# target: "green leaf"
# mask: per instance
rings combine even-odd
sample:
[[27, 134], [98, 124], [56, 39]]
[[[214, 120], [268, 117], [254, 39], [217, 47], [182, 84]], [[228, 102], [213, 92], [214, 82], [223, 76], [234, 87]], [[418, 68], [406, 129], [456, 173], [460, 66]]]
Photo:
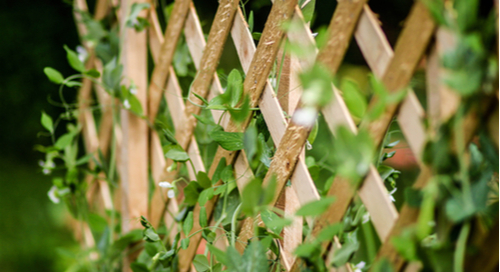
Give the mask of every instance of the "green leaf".
[[187, 216], [183, 223], [183, 231], [186, 236], [189, 236], [191, 229], [192, 231], [193, 223], [193, 213], [194, 212], [190, 211]]
[[237, 109], [231, 108], [229, 110], [231, 117], [231, 119], [237, 123], [240, 123], [246, 120], [249, 115], [250, 111], [250, 99], [248, 95], [246, 95], [242, 104], [240, 108]]
[[409, 261], [418, 260], [417, 251], [417, 245], [410, 230], [405, 230], [399, 236], [395, 236], [391, 238], [391, 242], [398, 253], [404, 258]]
[[336, 137], [332, 151], [334, 163], [337, 171], [337, 175], [350, 179], [353, 183], [359, 181], [359, 178], [365, 175], [368, 171], [373, 159], [375, 147], [371, 135], [364, 129], [359, 130], [358, 134], [354, 134], [351, 130], [344, 126], [338, 126], [336, 133]]
[[238, 251], [232, 246], [229, 246], [226, 251], [226, 256], [228, 271], [243, 271], [245, 270], [240, 270], [242, 267], [242, 257]]
[[312, 108], [322, 107], [328, 104], [333, 97], [332, 86], [331, 86], [333, 79], [329, 69], [319, 64], [315, 64], [312, 68], [308, 70], [303, 72], [300, 76], [300, 80], [303, 85], [304, 90], [300, 101], [304, 104], [304, 108], [307, 107], [314, 107]]
[[318, 118], [316, 118], [314, 126], [312, 128], [307, 140], [312, 145], [314, 142], [317, 136], [318, 132], [319, 125], [318, 120]]
[[266, 251], [259, 240], [254, 239], [250, 243], [245, 249], [242, 258], [241, 269], [243, 269], [238, 271], [254, 272], [268, 271], [268, 261], [266, 255]]
[[280, 234], [284, 227], [289, 225], [294, 222], [291, 219], [279, 217], [277, 214], [267, 209], [261, 212], [261, 218], [265, 224], [267, 228], [268, 228], [273, 232], [276, 234], [280, 235]]
[[160, 240], [159, 236], [158, 235], [154, 230], [155, 229], [150, 228], [146, 228], [144, 231], [144, 237], [146, 241], [151, 242], [155, 242]]
[[416, 189], [409, 187], [405, 189], [405, 198], [406, 204], [410, 207], [414, 208], [418, 208], [421, 206], [423, 198], [423, 195], [421, 190]]
[[61, 73], [54, 69], [50, 67], [45, 67], [43, 71], [50, 81], [51, 81], [56, 84], [62, 84], [64, 80], [64, 78]]
[[228, 76], [227, 82], [227, 86], [226, 90], [221, 96], [224, 105], [225, 104], [226, 104], [232, 108], [233, 108], [238, 105], [238, 103], [241, 99], [243, 91], [243, 83], [242, 78], [240, 73], [237, 69], [233, 69]]
[[70, 87], [79, 87], [83, 85], [80, 82], [76, 81], [68, 81], [64, 83], [65, 86]]
[[210, 187], [202, 191], [199, 195], [198, 202], [201, 205], [199, 206], [204, 206], [208, 200], [212, 199], [214, 195], [214, 191], [213, 188]]
[[453, 2], [456, 13], [457, 18], [456, 19], [457, 24], [461, 32], [465, 32], [476, 24], [478, 12], [479, 4], [479, 0], [457, 0]]
[[277, 179], [276, 175], [274, 173], [270, 178], [267, 186], [264, 191], [263, 200], [262, 205], [267, 205], [271, 203], [274, 198], [276, 193]]
[[194, 265], [197, 272], [204, 272], [210, 269], [210, 264], [209, 266], [208, 260], [206, 256], [201, 254], [197, 254], [199, 255], [196, 255], [193, 261], [193, 265]]
[[302, 8], [302, 12], [304, 17], [304, 21], [307, 23], [312, 21], [314, 13], [315, 8], [315, 4], [316, 0], [311, 0], [311, 1], [306, 4], [307, 5], [300, 7]]
[[[238, 190], [234, 190], [228, 194], [223, 195], [224, 199], [219, 199], [216, 205], [213, 217], [214, 217], [216, 222], [220, 220], [224, 213], [225, 216], [221, 223], [224, 226], [231, 224], [232, 219], [237, 208], [241, 204], [240, 194]], [[235, 216], [239, 217], [239, 214]], [[226, 207], [223, 205], [226, 204]]]
[[99, 232], [97, 233], [103, 232], [106, 228], [108, 224], [106, 219], [99, 215], [94, 213], [89, 213], [88, 216], [88, 222], [89, 226], [93, 232]]
[[[124, 106], [138, 116], [141, 117], [143, 116], [143, 109], [141, 103], [138, 99], [134, 94], [130, 93], [126, 100], [124, 101]], [[126, 101], [128, 101], [128, 103], [129, 107], [125, 106], [127, 102]]]
[[227, 110], [227, 106], [223, 104], [225, 104], [224, 98], [224, 94], [222, 94], [215, 97], [209, 102], [207, 108], [205, 109], [216, 110]]
[[54, 146], [60, 150], [62, 150], [71, 143], [75, 135], [71, 133], [67, 133], [58, 138], [58, 139], [54, 145]]
[[217, 236], [215, 232], [211, 231], [208, 229], [204, 229], [202, 232], [202, 237], [209, 243], [213, 243], [216, 237]]
[[131, 7], [129, 16], [127, 17], [126, 24], [127, 27], [135, 28], [136, 31], [140, 31], [144, 29], [145, 26], [148, 26], [147, 22], [148, 21], [144, 22], [144, 18], [138, 17], [139, 13], [144, 9], [146, 9], [150, 8], [150, 4], [148, 3], [133, 3]]
[[[384, 257], [373, 263], [372, 270], [374, 272], [393, 272], [394, 270], [394, 269], [391, 264], [386, 257]], [[438, 2], [437, 0], [436, 2]]]
[[90, 69], [90, 70], [85, 71], [85, 74], [91, 77], [95, 78], [99, 78], [100, 76], [100, 72], [98, 70], [94, 69]]
[[190, 241], [190, 239], [189, 238], [185, 238], [181, 240], [181, 248], [185, 250], [189, 247]]
[[215, 171], [212, 177], [212, 185], [215, 185], [220, 179], [221, 181], [221, 174], [224, 169], [225, 169], [226, 165], [226, 159], [224, 156], [219, 162]]
[[262, 190], [261, 185], [262, 181], [258, 178], [255, 178], [249, 182], [243, 190], [242, 197], [242, 206], [241, 211], [250, 217], [255, 215], [255, 209], [259, 206], [260, 202], [260, 198], [262, 197]]
[[64, 48], [67, 53], [67, 59], [71, 67], [79, 72], [84, 73], [86, 69], [85, 68], [84, 64], [83, 64], [78, 57], [78, 54], [65, 45], [64, 44]]
[[297, 246], [298, 247], [294, 250], [294, 254], [299, 257], [306, 258], [308, 258], [312, 256], [315, 252], [319, 251], [319, 245], [316, 243], [304, 243]]
[[184, 189], [184, 197], [185, 195], [184, 203], [186, 203], [188, 205], [194, 205], [198, 202], [199, 194], [202, 189], [202, 188], [197, 182], [193, 181], [191, 181]]
[[115, 91], [116, 92], [120, 90], [120, 86], [122, 73], [123, 71], [123, 67], [121, 64], [117, 64], [117, 62], [116, 58], [114, 58], [104, 66], [103, 71], [102, 79], [105, 87], [107, 91], [112, 93], [115, 97], [117, 95], [111, 92], [111, 91]]
[[234, 180], [233, 171], [232, 165], [227, 165], [223, 170], [221, 173], [221, 175], [220, 179], [225, 183], [227, 183], [233, 180]]
[[172, 144], [173, 145], [168, 145], [163, 147], [163, 150], [166, 158], [169, 158], [175, 161], [182, 162], [189, 160], [189, 155], [184, 151], [180, 145]]
[[199, 223], [202, 228], [206, 227], [207, 225], [207, 219], [206, 208], [203, 206], [200, 207]]
[[341, 223], [337, 223], [326, 227], [322, 230], [321, 231], [316, 238], [318, 242], [331, 241], [335, 235], [339, 234], [343, 229], [344, 225]]
[[150, 271], [146, 265], [142, 263], [136, 262], [134, 262], [130, 264], [130, 268], [131, 268], [133, 272], [148, 272]]
[[211, 272], [222, 272], [223, 265], [220, 263], [215, 264], [211, 269]]
[[216, 142], [223, 148], [229, 151], [235, 151], [243, 149], [244, 145], [243, 144], [243, 139], [244, 135], [243, 133], [235, 132], [228, 132], [217, 130], [213, 131], [209, 134], [212, 139]]
[[318, 216], [325, 212], [335, 200], [335, 198], [333, 197], [325, 197], [315, 201], [313, 201], [302, 206], [296, 213], [297, 216]]
[[54, 133], [54, 130], [52, 118], [44, 112], [42, 110], [41, 122], [42, 126], [46, 129], [52, 134]]
[[340, 249], [335, 250], [333, 260], [332, 258], [332, 263], [334, 267], [339, 267], [345, 264], [352, 256], [359, 247], [359, 243], [353, 241], [349, 241], [346, 243], [344, 243]]
[[211, 187], [211, 181], [207, 174], [205, 172], [201, 171], [199, 171], [196, 176], [197, 181], [200, 186], [206, 189], [207, 188]]
[[218, 248], [208, 243], [207, 242], [207, 247], [208, 247], [211, 254], [214, 255], [218, 262], [222, 263], [222, 264], [227, 266], [228, 262], [228, 259], [225, 252]]
[[254, 22], [254, 17], [252, 9], [249, 14], [248, 23], [249, 28], [249, 32], [251, 33], [253, 32]]
[[259, 41], [262, 35], [262, 33], [260, 32], [253, 32], [252, 34], [252, 38], [257, 41]]
[[349, 111], [354, 118], [361, 119], [364, 115], [366, 111], [367, 105], [366, 99], [361, 93], [358, 85], [354, 81], [347, 79], [343, 80], [341, 85], [342, 95], [347, 107], [348, 107]]

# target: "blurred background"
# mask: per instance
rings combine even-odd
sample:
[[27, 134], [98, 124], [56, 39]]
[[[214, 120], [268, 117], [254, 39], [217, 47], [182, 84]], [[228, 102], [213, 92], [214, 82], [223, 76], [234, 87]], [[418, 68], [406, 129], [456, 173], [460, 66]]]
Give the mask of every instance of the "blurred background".
[[[54, 117], [63, 111], [52, 102], [57, 99], [57, 86], [49, 82], [43, 72], [43, 68], [49, 66], [55, 68], [65, 76], [75, 73], [67, 63], [63, 44], [74, 49], [79, 43], [71, 8], [70, 1], [56, 0], [40, 0], [36, 1], [18, 0], [16, 1], [0, 1], [0, 84], [0, 246], [0, 270], [5, 272], [14, 271], [64, 271], [70, 261], [67, 252], [78, 247], [72, 236], [71, 230], [66, 226], [67, 215], [63, 206], [54, 204], [47, 198], [47, 192], [51, 186], [51, 178], [42, 173], [38, 163], [43, 155], [34, 149], [35, 145], [48, 145], [50, 140], [44, 133], [40, 122], [41, 110]], [[369, 3], [375, 13], [379, 14], [384, 31], [393, 46], [399, 32], [413, 2], [409, 0], [380, 0]], [[351, 43], [342, 68], [339, 73], [341, 77], [351, 77], [366, 89], [366, 80], [369, 70], [355, 43]], [[335, 8], [335, 0], [317, 0], [315, 16], [312, 23], [313, 31], [328, 25]], [[270, 0], [250, 0], [245, 7], [248, 12], [253, 9], [255, 16], [255, 31], [260, 30], [271, 7]], [[216, 0], [194, 1], [206, 33], [207, 33], [218, 4]], [[400, 181], [404, 183], [413, 181], [416, 171], [403, 141], [398, 156], [409, 157], [408, 163], [397, 168], [403, 171]], [[416, 76], [414, 88], [418, 94], [422, 94], [425, 81]], [[75, 98], [76, 93], [66, 92], [65, 96], [70, 101]], [[89, 1], [89, 7], [93, 7], [93, 1]], [[420, 96], [422, 104], [424, 99]]]

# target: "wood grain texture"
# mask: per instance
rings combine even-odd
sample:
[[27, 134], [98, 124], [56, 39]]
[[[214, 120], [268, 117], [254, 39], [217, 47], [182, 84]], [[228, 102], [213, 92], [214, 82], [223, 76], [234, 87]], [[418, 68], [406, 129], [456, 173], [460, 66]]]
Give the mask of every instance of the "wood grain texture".
[[191, 0], [176, 0], [168, 22], [167, 28], [165, 32], [164, 39], [166, 42], [162, 43], [161, 49], [151, 76], [148, 92], [149, 97], [148, 102], [149, 111], [148, 116], [151, 123], [154, 123], [163, 93], [163, 89], [169, 73], [169, 68], [173, 59], [176, 47], [183, 28], [185, 19], [187, 15], [190, 6]]
[[326, 66], [335, 75], [341, 64], [355, 28], [359, 17], [367, 0], [356, 0], [354, 1], [338, 1], [338, 3], [328, 29], [328, 39], [324, 47], [320, 49], [317, 60]]
[[[222, 0], [219, 4], [214, 20], [214, 22], [210, 30], [207, 43], [204, 49], [199, 68], [195, 78], [191, 86], [191, 91], [189, 99], [195, 103], [202, 104], [201, 100], [196, 98], [194, 94], [198, 94], [202, 97], [207, 98], [209, 91], [209, 87], [212, 81], [226, 41], [232, 25], [233, 20], [239, 1], [237, 0]], [[185, 121], [176, 130], [176, 139], [179, 139], [179, 144], [186, 149], [192, 137], [197, 120], [192, 114], [200, 114], [201, 108], [191, 103], [187, 103], [186, 108], [184, 112], [185, 116]]]
[[[258, 46], [243, 85], [243, 93], [250, 96], [250, 106], [255, 108], [261, 95], [273, 62], [279, 48], [279, 44], [284, 33], [281, 24], [286, 20], [290, 18], [297, 1], [292, 0], [290, 1], [281, 1], [273, 6], [270, 14], [265, 26]], [[179, 270], [186, 271], [190, 268], [184, 264], [190, 264], [201, 238], [201, 234], [192, 236], [188, 249], [179, 251], [179, 263], [184, 265]], [[219, 147], [215, 156], [209, 172], [209, 177], [212, 177], [219, 162], [224, 156], [228, 164], [233, 164], [236, 158], [237, 152], [225, 150]], [[235, 132], [238, 131], [243, 131], [249, 123], [251, 116], [240, 125], [230, 121], [225, 131]], [[215, 197], [208, 201], [205, 206], [208, 217], [211, 217], [214, 208], [218, 198]], [[195, 222], [191, 234], [200, 229], [199, 222]], [[198, 216], [200, 207], [196, 205], [194, 211], [194, 217]]]
[[[434, 28], [434, 24], [431, 18], [428, 16], [427, 11], [421, 4], [417, 3], [414, 7], [406, 26], [398, 41], [397, 45], [400, 49], [396, 51], [395, 56], [391, 60], [383, 78], [383, 82], [388, 81], [393, 92], [407, 85], [426, 47]], [[394, 208], [394, 206], [385, 199], [379, 197], [384, 195], [385, 190], [382, 191], [380, 178], [376, 170], [371, 169], [360, 190], [360, 194], [371, 215], [379, 214], [372, 218], [377, 231], [382, 240], [389, 235], [392, 225], [397, 217], [397, 213]], [[356, 190], [349, 182], [338, 177], [334, 181], [332, 186], [329, 191], [329, 195], [333, 195], [342, 198], [342, 200], [337, 199], [324, 214], [319, 217], [313, 229], [312, 236], [316, 236], [323, 227], [340, 221], [344, 214]], [[397, 105], [386, 111], [386, 113], [390, 113], [390, 119], [387, 115], [383, 117], [384, 123], [377, 120], [379, 129], [374, 129], [370, 130], [370, 134], [376, 138], [377, 144], [381, 141], [391, 120], [397, 109]], [[422, 39], [416, 42], [410, 31], [416, 31], [416, 25], [423, 27], [417, 31], [424, 31], [423, 35], [415, 35]], [[366, 205], [371, 202], [375, 203], [380, 200], [385, 205], [385, 209], [374, 205]], [[296, 262], [291, 271], [297, 271], [302, 264]], [[378, 192], [378, 197], [373, 197], [373, 191], [376, 187]], [[389, 48], [383, 44], [378, 46], [383, 50], [387, 50]], [[410, 49], [402, 48], [402, 46], [409, 46], [410, 44], [415, 47]], [[329, 61], [326, 65], [332, 65], [333, 61]], [[402, 64], [406, 69], [400, 69]], [[375, 177], [375, 182], [369, 181]], [[386, 215], [380, 215], [381, 210]], [[365, 18], [366, 21], [371, 18]], [[382, 66], [377, 69], [383, 69]], [[326, 244], [322, 246], [325, 248]], [[420, 21], [424, 19], [428, 20]]]
[[[263, 93], [259, 103], [259, 107], [264, 117], [272, 138], [275, 143], [279, 143], [285, 132], [287, 124], [287, 121], [280, 106], [279, 102], [270, 83], [267, 82]], [[243, 70], [247, 72], [250, 66], [252, 57], [255, 53], [255, 48], [252, 37], [240, 10], [236, 17], [233, 25], [232, 34], [233, 39]], [[319, 194], [309, 173], [303, 158], [301, 157], [298, 162], [294, 173], [291, 178], [292, 186], [295, 191], [299, 201], [303, 205], [309, 202], [319, 199]], [[286, 35], [290, 38], [291, 35], [298, 38], [301, 35], [306, 35], [301, 40], [309, 42], [304, 44], [315, 48], [314, 41], [310, 29], [306, 28], [299, 9], [296, 9], [293, 18], [296, 24], [304, 26], [299, 33], [288, 31]], [[300, 98], [293, 97], [302, 92], [299, 87], [290, 94], [289, 98], [295, 101]], [[314, 61], [306, 60], [308, 57], [299, 59], [299, 63], [311, 63]], [[312, 218], [305, 218], [312, 225]], [[289, 104], [292, 109], [297, 105]], [[315, 57], [316, 52], [312, 57]]]
[[[122, 231], [127, 232], [132, 229], [141, 227], [137, 219], [142, 215], [146, 215], [148, 211], [148, 131], [148, 126], [146, 121], [127, 110], [121, 109], [121, 123], [123, 135], [121, 164], [122, 212]], [[133, 29], [129, 28], [123, 28], [121, 33], [123, 40], [123, 46], [121, 59], [124, 68], [123, 72], [124, 78], [123, 84], [128, 86], [133, 82], [137, 87], [137, 92], [136, 96], [142, 106], [145, 115], [148, 111], [147, 104], [147, 51], [146, 32], [137, 32]], [[126, 18], [131, 6], [136, 1], [122, 1], [122, 18]], [[147, 17], [147, 11], [143, 10], [139, 16]]]
[[[389, 64], [387, 70], [381, 80], [384, 84], [387, 90], [392, 93], [401, 90], [407, 86], [416, 68], [426, 49], [435, 28], [435, 24], [424, 4], [418, 0], [414, 5], [408, 17], [404, 28], [400, 35], [396, 44], [394, 56]], [[380, 145], [388, 127], [400, 104], [392, 104], [386, 106], [383, 114], [377, 120], [371, 121], [363, 120], [361, 127], [368, 129], [375, 142], [376, 146]], [[372, 108], [377, 102], [376, 98], [371, 100], [368, 108]]]

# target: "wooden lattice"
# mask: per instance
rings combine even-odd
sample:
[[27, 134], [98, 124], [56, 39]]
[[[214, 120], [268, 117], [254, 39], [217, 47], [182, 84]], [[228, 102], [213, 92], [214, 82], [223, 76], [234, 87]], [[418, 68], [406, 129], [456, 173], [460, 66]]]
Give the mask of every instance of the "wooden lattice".
[[[194, 5], [190, 0], [176, 0], [164, 35], [161, 29], [155, 9], [141, 12], [141, 16], [148, 18], [150, 25], [147, 31], [137, 32], [129, 28], [123, 28], [121, 34], [124, 39], [121, 58], [124, 65], [124, 79], [137, 85], [137, 95], [148, 118], [144, 120], [126, 110], [121, 110], [121, 126], [113, 129], [111, 107], [117, 103], [102, 88], [94, 87], [98, 101], [104, 110], [97, 130], [92, 114], [88, 110], [92, 89], [92, 82], [84, 79], [79, 98], [81, 113], [79, 120], [82, 124], [87, 151], [94, 154], [99, 148], [105, 155], [110, 145], [116, 144], [118, 152], [116, 159], [120, 175], [120, 197], [112, 200], [107, 183], [101, 180], [96, 188], [89, 190], [89, 199], [94, 199], [98, 191], [104, 208], [121, 207], [123, 232], [141, 227], [136, 219], [145, 214], [155, 227], [163, 217], [168, 227], [175, 221], [171, 215], [178, 212], [178, 199], [167, 199], [165, 190], [157, 188], [148, 204], [148, 167], [155, 183], [174, 180], [179, 173], [167, 170], [174, 162], [165, 159], [157, 132], [147, 125], [154, 122], [164, 95], [175, 127], [175, 138], [189, 154], [196, 172], [205, 170], [211, 179], [220, 160], [224, 157], [228, 165], [233, 165], [239, 193], [253, 177], [243, 151], [228, 151], [219, 147], [209, 170], [205, 169], [194, 135], [197, 120], [192, 114], [199, 114], [201, 109], [184, 100], [172, 63], [178, 41], [183, 32], [197, 72], [190, 91], [208, 99], [224, 92], [215, 70], [230, 34], [245, 75], [243, 93], [249, 95], [251, 107], [259, 107], [277, 148], [263, 185], [268, 183], [273, 174], [277, 179], [277, 190], [272, 203], [290, 214], [305, 204], [321, 198], [305, 164], [304, 147], [311, 128], [294, 122], [294, 113], [302, 107], [298, 103], [302, 91], [297, 79], [298, 72], [309, 68], [316, 62], [320, 62], [335, 74], [339, 68], [353, 35], [372, 73], [381, 79], [387, 90], [394, 92], [407, 87], [435, 32], [435, 25], [424, 5], [419, 0], [414, 4], [393, 52], [376, 18], [364, 0], [354, 1], [339, 1], [328, 30], [328, 40], [322, 49], [318, 50], [309, 27], [304, 21], [296, 0], [275, 1], [257, 47], [250, 32], [237, 0], [221, 0], [206, 42]], [[310, 238], [315, 236], [326, 226], [341, 221], [353, 198], [357, 195], [367, 208], [376, 231], [383, 244], [378, 257], [388, 257], [398, 272], [405, 263], [396, 253], [389, 240], [403, 228], [415, 222], [419, 210], [405, 206], [398, 213], [376, 168], [372, 165], [359, 188], [353, 188], [347, 180], [336, 177], [327, 195], [337, 197], [327, 212], [317, 218], [305, 218], [314, 227]], [[379, 147], [392, 120], [395, 116], [415, 157], [420, 158], [428, 133], [424, 123], [424, 112], [415, 94], [410, 90], [403, 102], [388, 106], [380, 119], [360, 124], [370, 132]], [[456, 97], [437, 82], [429, 85], [429, 108], [433, 127], [456, 110]], [[341, 125], [347, 126], [355, 134], [358, 130], [342, 98], [341, 90], [332, 85], [334, 100], [321, 111], [332, 133]], [[294, 248], [302, 242], [302, 220], [298, 220], [284, 229], [281, 247], [283, 253], [282, 264], [287, 271], [297, 271], [303, 263], [292, 254]], [[312, 53], [304, 57], [286, 56], [278, 97], [268, 79], [272, 64], [281, 53], [284, 39], [307, 48], [313, 48]], [[450, 37], [440, 29], [427, 62], [430, 78], [435, 78], [439, 70], [438, 57], [449, 44]], [[188, 249], [180, 251], [179, 265], [180, 271], [189, 271], [202, 237], [200, 233], [192, 236]], [[250, 117], [239, 126], [224, 115], [222, 124], [226, 132], [243, 132], [249, 123]], [[239, 241], [245, 241], [253, 235], [254, 218], [248, 218], [243, 221]], [[420, 160], [421, 174], [414, 186], [422, 188], [432, 175]], [[112, 2], [99, 0], [95, 12], [96, 19], [102, 18]], [[116, 14], [122, 24], [132, 3], [122, 1], [120, 9]], [[147, 77], [147, 50], [153, 55], [154, 67], [149, 84]], [[216, 195], [204, 205], [209, 219], [211, 217], [218, 199]], [[92, 53], [86, 65], [102, 70], [101, 62]], [[86, 31], [77, 11], [75, 15], [81, 37]], [[80, 10], [87, 10], [85, 0], [77, 0], [74, 5]], [[289, 19], [295, 27], [286, 32], [281, 24]], [[223, 239], [217, 239], [217, 247], [224, 248], [228, 243]], [[331, 248], [329, 255], [341, 245], [330, 246], [324, 242], [323, 249]], [[200, 230], [199, 221], [195, 220], [191, 234]], [[222, 117], [220, 111], [211, 111], [215, 121]], [[196, 173], [188, 167], [190, 179], [196, 179]], [[237, 242], [237, 249], [242, 252], [246, 244]], [[198, 204], [194, 210], [194, 217], [198, 218], [200, 208]], [[467, 124], [472, 132], [477, 121]], [[190, 100], [200, 102], [198, 98], [191, 94]], [[292, 187], [283, 186], [290, 178]], [[434, 103], [438, 98], [449, 103]], [[285, 117], [284, 111], [293, 117], [289, 120]], [[94, 241], [88, 240], [86, 244], [93, 246]], [[111, 141], [113, 130], [116, 141]], [[410, 265], [407, 272], [416, 268]]]

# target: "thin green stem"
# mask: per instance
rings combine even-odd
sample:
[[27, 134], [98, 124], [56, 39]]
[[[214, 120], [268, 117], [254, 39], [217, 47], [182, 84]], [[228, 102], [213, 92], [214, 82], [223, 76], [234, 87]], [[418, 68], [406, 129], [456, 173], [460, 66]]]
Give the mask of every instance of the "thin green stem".
[[466, 222], [465, 222], [461, 229], [457, 242], [456, 249], [454, 253], [454, 272], [463, 272], [463, 266], [467, 240], [470, 230], [470, 222], [468, 221]]
[[242, 206], [242, 203], [240, 203], [233, 214], [231, 222], [231, 246], [235, 247], [236, 235], [236, 224], [237, 218]]
[[454, 121], [455, 138], [455, 142], [457, 150], [457, 156], [459, 161], [460, 169], [460, 178], [463, 190], [463, 199], [467, 209], [473, 209], [473, 203], [469, 176], [467, 162], [465, 156], [465, 149], [466, 145], [465, 140], [463, 134], [463, 120], [464, 110], [462, 106], [458, 111]]

